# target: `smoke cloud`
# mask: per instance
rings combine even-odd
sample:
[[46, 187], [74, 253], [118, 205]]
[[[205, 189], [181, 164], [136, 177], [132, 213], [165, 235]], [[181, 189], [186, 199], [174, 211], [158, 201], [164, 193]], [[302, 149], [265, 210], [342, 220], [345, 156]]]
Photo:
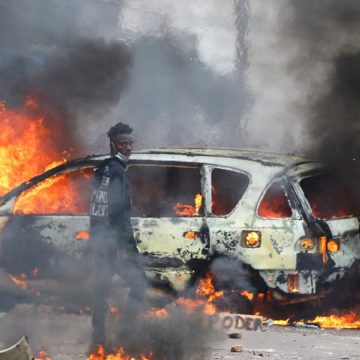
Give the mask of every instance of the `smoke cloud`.
[[[50, 129], [52, 122], [62, 122], [62, 132], [68, 135], [62, 139], [68, 149], [81, 148], [76, 131], [81, 118], [86, 119], [89, 113], [97, 115], [106, 113], [108, 108], [117, 104], [128, 82], [132, 58], [130, 49], [122, 42], [117, 41], [114, 36], [120, 6], [120, 2], [84, 1], [65, 1], [60, 3], [56, 1], [43, 2], [35, 0], [27, 1], [17, 0], [13, 2], [6, 2], [0, 5], [0, 21], [1, 25], [0, 46], [0, 76], [3, 80], [0, 86], [0, 99], [6, 101], [9, 106], [21, 106], [26, 96], [35, 97], [39, 104], [38, 113], [46, 113], [45, 119]], [[102, 31], [96, 32], [103, 22], [113, 26], [106, 25]], [[88, 149], [81, 150], [88, 153]]]
[[318, 2], [292, 0], [290, 4], [290, 15], [284, 23], [282, 28], [283, 32], [289, 34], [289, 39], [296, 42], [299, 51], [287, 71], [295, 73], [299, 83], [306, 91], [303, 95], [303, 105], [301, 112], [305, 121], [305, 145], [303, 149], [308, 156], [324, 162], [329, 165], [336, 168], [341, 176], [355, 188], [357, 188], [356, 180], [360, 174], [358, 163], [360, 152], [358, 138], [360, 134], [359, 110], [360, 91], [359, 87], [360, 67], [360, 49], [357, 39], [357, 35], [360, 29], [360, 4], [355, 1], [338, 2], [333, 0]]

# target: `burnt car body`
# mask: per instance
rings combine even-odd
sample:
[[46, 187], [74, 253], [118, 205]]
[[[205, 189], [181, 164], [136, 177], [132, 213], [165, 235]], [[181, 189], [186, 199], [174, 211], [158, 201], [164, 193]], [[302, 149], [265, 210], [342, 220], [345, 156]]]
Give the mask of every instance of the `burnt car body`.
[[[133, 201], [133, 226], [138, 248], [143, 255], [147, 275], [156, 282], [169, 284], [177, 291], [185, 289], [203, 267], [219, 256], [235, 259], [249, 268], [262, 282], [265, 287], [282, 297], [291, 298], [313, 296], [325, 293], [355, 269], [360, 258], [359, 222], [349, 194], [323, 165], [292, 155], [281, 155], [251, 150], [172, 148], [134, 152], [128, 169]], [[36, 267], [55, 276], [59, 268], [70, 273], [74, 262], [81, 262], [88, 250], [89, 208], [91, 193], [91, 181], [93, 168], [109, 155], [99, 155], [68, 162], [48, 171], [17, 187], [1, 198], [0, 214], [1, 240], [1, 263], [10, 272], [30, 272]], [[56, 185], [56, 191], [50, 191]]]

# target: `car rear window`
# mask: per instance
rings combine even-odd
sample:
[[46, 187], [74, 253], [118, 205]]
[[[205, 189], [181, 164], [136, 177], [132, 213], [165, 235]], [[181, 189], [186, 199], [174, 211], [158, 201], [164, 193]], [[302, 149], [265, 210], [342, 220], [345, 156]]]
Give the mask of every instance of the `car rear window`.
[[318, 218], [325, 219], [342, 218], [352, 216], [356, 216], [360, 213], [354, 197], [350, 189], [337, 177], [333, 174], [324, 174], [315, 176], [308, 177], [300, 181], [300, 185], [310, 205], [313, 214]]
[[228, 215], [235, 207], [243, 196], [249, 184], [250, 180], [248, 176], [242, 173], [229, 170], [221, 169], [216, 168], [212, 172], [211, 178], [212, 184], [212, 214], [221, 216]]
[[14, 214], [37, 214], [41, 215], [50, 214], [88, 214], [89, 210], [92, 191], [93, 168], [85, 168], [83, 169], [77, 169], [67, 173], [54, 176], [46, 179], [40, 182], [28, 190], [22, 193], [17, 200], [14, 209]]
[[134, 165], [128, 168], [129, 180], [131, 185], [132, 201], [132, 215], [138, 217], [191, 217], [203, 215], [202, 214], [201, 176], [199, 167], [167, 165]]
[[292, 215], [292, 210], [290, 206], [280, 181], [275, 181], [270, 185], [262, 199], [258, 207], [258, 214], [260, 217], [273, 219], [280, 218], [290, 218]]

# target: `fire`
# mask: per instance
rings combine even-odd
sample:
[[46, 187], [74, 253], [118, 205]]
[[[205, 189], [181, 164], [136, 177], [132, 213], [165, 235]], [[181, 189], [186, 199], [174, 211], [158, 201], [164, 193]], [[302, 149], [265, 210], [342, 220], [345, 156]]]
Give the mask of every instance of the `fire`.
[[199, 233], [195, 231], [187, 231], [189, 232], [185, 232], [183, 236], [187, 239], [197, 239], [199, 237]]
[[199, 281], [199, 283], [198, 287], [196, 291], [196, 294], [201, 297], [207, 297], [209, 302], [213, 302], [216, 299], [223, 296], [224, 292], [223, 291], [219, 291], [217, 292], [213, 284], [213, 276], [211, 273], [207, 273], [205, 277]]
[[176, 303], [183, 307], [187, 309], [199, 308], [202, 307], [203, 314], [209, 315], [214, 315], [217, 311], [216, 305], [214, 303], [215, 300], [219, 298], [224, 296], [224, 291], [216, 291], [216, 290], [213, 284], [213, 276], [211, 273], [207, 273], [205, 277], [199, 281], [199, 284], [196, 290], [197, 299], [192, 299], [181, 297], [176, 300]]
[[319, 239], [319, 250], [322, 254], [322, 260], [324, 264], [327, 262], [327, 254], [326, 249], [327, 251], [327, 244], [326, 246], [327, 240], [328, 239], [324, 236], [321, 236]]
[[40, 351], [37, 356], [37, 357], [34, 358], [34, 360], [52, 360], [47, 353], [48, 352], [42, 351]]
[[[89, 197], [82, 196], [82, 194], [90, 194], [91, 181], [93, 172], [92, 169], [81, 169], [80, 174], [74, 174], [70, 173], [61, 175], [56, 177], [49, 178], [22, 194], [18, 199], [15, 205], [14, 212], [18, 214], [80, 214], [78, 213], [86, 214], [88, 210], [90, 201]], [[87, 240], [89, 236], [85, 231], [78, 235], [77, 240]]]
[[120, 312], [119, 308], [115, 307], [117, 306], [109, 305], [108, 312], [109, 314], [114, 315], [119, 314]]
[[62, 152], [56, 145], [60, 143], [61, 129], [58, 125], [62, 121], [51, 121], [51, 129], [46, 125], [45, 112], [41, 115], [41, 108], [35, 98], [28, 97], [22, 109], [16, 110], [7, 108], [5, 102], [0, 101], [0, 125], [1, 129], [0, 138], [0, 195], [4, 194], [15, 186], [41, 173], [47, 168], [51, 168], [64, 161], [68, 158], [69, 154]]
[[148, 311], [148, 313], [149, 315], [157, 317], [164, 317], [168, 316], [168, 311], [164, 308], [153, 308]]
[[282, 326], [286, 326], [290, 325], [290, 320], [289, 318], [285, 320], [273, 320], [273, 324], [275, 325]]
[[355, 329], [360, 328], [360, 320], [356, 315], [354, 312], [350, 312], [350, 313], [342, 315], [319, 316], [318, 316], [313, 320], [311, 322], [319, 325], [320, 327], [325, 328], [348, 328]]
[[250, 291], [245, 290], [243, 291], [241, 291], [240, 294], [247, 297], [249, 301], [252, 301], [254, 298], [254, 294], [249, 292]]
[[20, 277], [9, 274], [9, 277], [13, 283], [14, 282], [17, 285], [23, 288], [23, 289], [27, 289], [28, 287], [28, 283], [22, 279], [24, 279], [25, 278], [20, 275]]
[[153, 358], [153, 354], [151, 353], [147, 355], [140, 355], [140, 357], [135, 357], [131, 355], [127, 354], [123, 347], [120, 348], [116, 353], [112, 354], [106, 354], [103, 346], [99, 345], [96, 351], [87, 358], [87, 360], [152, 360]]
[[202, 200], [203, 198], [201, 194], [196, 194], [194, 198], [194, 205], [189, 205], [178, 202], [176, 204], [173, 209], [174, 209], [175, 213], [180, 216], [197, 216], [199, 215], [202, 204]]
[[88, 231], [81, 231], [76, 234], [76, 239], [80, 241], [86, 241], [90, 239], [90, 232]]
[[[63, 138], [64, 131], [62, 119], [48, 107], [40, 103], [36, 97], [28, 97], [20, 109], [7, 108], [5, 102], [0, 101], [0, 124], [1, 128], [0, 141], [0, 195], [4, 194], [16, 186], [40, 174], [65, 162], [69, 159], [72, 150], [66, 151], [59, 146], [64, 143]], [[69, 174], [49, 178], [40, 183], [21, 195], [16, 204], [14, 210], [16, 214], [44, 214], [87, 213], [89, 202], [81, 198], [79, 194], [89, 189], [82, 189], [86, 181], [80, 182]], [[81, 176], [90, 182], [92, 171], [81, 170]]]
[[317, 316], [313, 320], [309, 320], [293, 321], [289, 318], [285, 320], [272, 320], [273, 325], [284, 326], [295, 324], [302, 324], [317, 325], [322, 328], [337, 328], [356, 329], [360, 329], [360, 318], [353, 312], [341, 315]]
[[199, 281], [198, 289], [197, 287], [196, 294], [199, 296], [209, 296], [215, 292], [215, 288], [212, 282], [213, 281], [213, 277], [211, 273], [207, 273], [205, 277]]

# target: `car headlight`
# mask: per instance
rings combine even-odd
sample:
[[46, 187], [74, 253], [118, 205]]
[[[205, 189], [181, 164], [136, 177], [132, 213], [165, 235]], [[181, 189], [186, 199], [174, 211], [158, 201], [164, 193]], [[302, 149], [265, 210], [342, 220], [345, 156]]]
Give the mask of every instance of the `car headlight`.
[[243, 247], [252, 248], [257, 248], [261, 246], [261, 232], [259, 231], [243, 231], [242, 233], [241, 244]]
[[334, 253], [339, 251], [340, 249], [340, 241], [336, 239], [332, 239], [327, 242], [327, 250]]
[[314, 241], [311, 239], [301, 239], [300, 241], [300, 245], [301, 249], [306, 249], [304, 250], [313, 249], [314, 247]]

